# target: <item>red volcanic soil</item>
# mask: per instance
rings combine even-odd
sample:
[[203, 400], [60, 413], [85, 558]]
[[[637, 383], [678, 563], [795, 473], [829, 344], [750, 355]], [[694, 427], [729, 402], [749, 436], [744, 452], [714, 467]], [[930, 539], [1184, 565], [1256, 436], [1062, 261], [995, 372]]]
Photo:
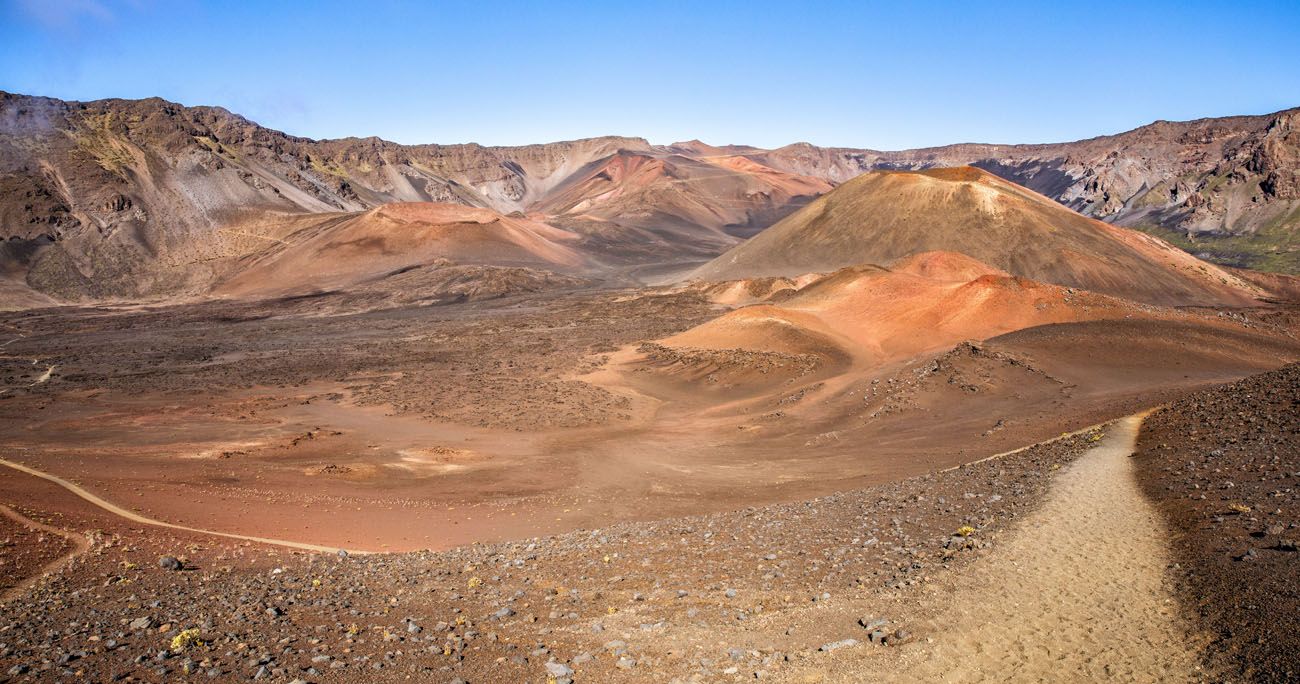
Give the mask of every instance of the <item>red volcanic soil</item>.
[[1015, 330], [1051, 323], [1137, 316], [1164, 317], [1175, 315], [1117, 299], [1011, 276], [962, 254], [931, 252], [907, 257], [887, 269], [872, 266], [843, 269], [818, 280], [776, 304], [742, 308], [662, 342], [668, 346], [716, 349], [734, 348], [856, 358], [860, 364], [877, 365], [949, 347], [964, 339], [984, 339]]
[[1278, 273], [1270, 273], [1240, 269], [1230, 269], [1233, 273], [1241, 278], [1258, 286], [1279, 300], [1293, 302], [1300, 302], [1300, 277]]
[[888, 266], [892, 272], [905, 273], [934, 280], [961, 281], [970, 281], [986, 275], [1003, 277], [1010, 274], [963, 254], [953, 252], [935, 251], [915, 254], [900, 259]]
[[[0, 548], [21, 594], [9, 604], [0, 670], [31, 679], [194, 678], [338, 682], [423, 680], [522, 681], [544, 677], [552, 657], [597, 682], [719, 675], [742, 664], [748, 676], [822, 670], [825, 644], [867, 637], [858, 619], [879, 612], [919, 638], [917, 600], [940, 581], [952, 585], [1042, 499], [1060, 469], [1101, 434], [1090, 432], [991, 460], [986, 459], [1300, 358], [1286, 310], [1174, 312], [1008, 276], [959, 255], [925, 254], [882, 268], [849, 268], [807, 283], [797, 279], [664, 289], [517, 291], [459, 304], [349, 309], [353, 291], [286, 300], [212, 301], [182, 306], [47, 310], [0, 315], [8, 337], [0, 363], [0, 443], [6, 458], [49, 472], [140, 516], [202, 530], [351, 549], [349, 558], [166, 528], [115, 516], [47, 481], [0, 467], [0, 502], [86, 541], [88, 551], [74, 552], [6, 526], [15, 548]], [[794, 334], [785, 350], [676, 347], [658, 343], [763, 308], [783, 312]], [[713, 296], [738, 294], [774, 302], [721, 314]], [[932, 346], [957, 335], [992, 335], [1008, 324], [1034, 326], [980, 342]], [[184, 559], [179, 573], [158, 566], [163, 554]], [[196, 629], [202, 646], [172, 644]]]
[[[219, 302], [152, 309], [108, 311], [65, 309], [7, 318], [17, 338], [6, 346], [9, 384], [0, 396], [0, 441], [15, 460], [71, 479], [116, 503], [160, 519], [202, 528], [365, 549], [435, 548], [599, 525], [611, 519], [644, 519], [789, 500], [910, 475], [1012, 448], [1149, 405], [1179, 390], [1270, 368], [1295, 358], [1292, 344], [1230, 320], [1187, 314], [1183, 329], [1153, 326], [1112, 336], [1126, 320], [1101, 320], [1066, 334], [945, 363], [978, 380], [949, 383], [923, 367], [945, 353], [941, 338], [915, 340], [873, 327], [863, 315], [830, 334], [821, 332], [845, 296], [874, 307], [913, 285], [936, 296], [914, 314], [951, 339], [996, 334], [1001, 328], [946, 311], [942, 302], [980, 300], [987, 311], [1005, 315], [1002, 302], [1028, 323], [1127, 315], [1107, 298], [1001, 278], [947, 281], [884, 271], [845, 271], [788, 296], [788, 320], [806, 321], [788, 351], [677, 348], [676, 357], [649, 363], [634, 351], [646, 340], [665, 340], [718, 316], [715, 305], [701, 292], [623, 291], [521, 293], [486, 302], [321, 316], [342, 293], [298, 302]], [[854, 365], [936, 345], [918, 358]], [[875, 347], [847, 345], [851, 335], [874, 340]], [[39, 370], [53, 365], [48, 381], [34, 384]]]
[[908, 172], [871, 172], [853, 179], [694, 272], [693, 277], [709, 280], [729, 280], [759, 276], [786, 276], [870, 263], [881, 264], [926, 251], [960, 252], [1015, 276], [1157, 304], [1247, 305], [1269, 292], [1232, 272], [1201, 261], [1153, 237], [1086, 218], [1038, 194], [977, 169], [965, 168]]
[[236, 274], [217, 287], [215, 293], [228, 296], [258, 296], [292, 294], [341, 288], [384, 277], [394, 272], [447, 260], [459, 264], [541, 268], [564, 272], [576, 272], [591, 268], [594, 262], [575, 248], [578, 235], [527, 218], [501, 215], [491, 210], [458, 205], [431, 203], [396, 203], [358, 214], [330, 215], [284, 237], [275, 245], [246, 258]]

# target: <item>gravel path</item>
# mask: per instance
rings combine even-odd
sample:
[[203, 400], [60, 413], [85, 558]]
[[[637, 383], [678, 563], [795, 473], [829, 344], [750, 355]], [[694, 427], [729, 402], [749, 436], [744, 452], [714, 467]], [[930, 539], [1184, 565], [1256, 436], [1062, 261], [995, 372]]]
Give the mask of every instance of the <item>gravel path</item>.
[[1135, 415], [1114, 423], [1109, 434], [1077, 462], [1061, 472], [1044, 505], [1008, 535], [991, 556], [957, 579], [957, 588], [923, 596], [923, 611], [930, 623], [921, 629], [932, 638], [898, 650], [895, 657], [880, 657], [879, 651], [850, 652], [826, 675], [833, 681], [894, 681], [957, 682], [998, 681], [1188, 681], [1198, 679], [1197, 648], [1191, 646], [1166, 574], [1170, 556], [1164, 522], [1137, 486], [1130, 457], [1142, 418]]

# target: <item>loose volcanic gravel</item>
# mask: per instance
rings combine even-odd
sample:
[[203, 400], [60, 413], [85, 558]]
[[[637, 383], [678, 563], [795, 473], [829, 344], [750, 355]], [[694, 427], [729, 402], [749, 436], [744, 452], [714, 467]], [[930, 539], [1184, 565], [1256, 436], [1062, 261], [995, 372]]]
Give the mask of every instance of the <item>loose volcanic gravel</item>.
[[1174, 531], [1174, 551], [1179, 564], [1182, 600], [1202, 627], [1216, 638], [1208, 665], [1231, 681], [1292, 682], [1300, 679], [1300, 487], [1300, 365], [1293, 365], [1178, 400], [1147, 418], [1136, 456], [1144, 490], [1158, 505]]
[[[419, 306], [328, 316], [330, 296], [316, 299], [298, 309], [280, 299], [257, 302], [217, 302], [127, 310], [69, 309], [0, 313], [0, 324], [10, 335], [0, 367], [0, 421], [7, 417], [20, 421], [34, 406], [39, 409], [56, 401], [59, 388], [77, 386], [120, 395], [193, 394], [200, 386], [212, 398], [241, 389], [300, 387], [317, 381], [345, 381], [358, 404], [390, 406], [393, 412], [476, 426], [528, 430], [599, 425], [627, 417], [628, 400], [597, 387], [561, 378], [566, 372], [588, 370], [588, 357], [614, 351], [625, 344], [672, 335], [715, 316], [718, 309], [699, 293], [643, 294], [620, 290], [582, 290], [541, 296], [527, 293], [481, 302], [475, 309], [458, 306]], [[33, 384], [50, 365], [57, 383]]]
[[[688, 681], [765, 677], [843, 648], [879, 648], [913, 638], [900, 597], [985, 554], [1000, 532], [1040, 502], [1055, 472], [1084, 451], [1099, 435], [1086, 432], [961, 468], [807, 501], [649, 523], [630, 523], [513, 543], [471, 546], [444, 552], [361, 556], [307, 554], [126, 526], [92, 536], [93, 548], [4, 609], [0, 635], [0, 681], [303, 681], [559, 682]], [[161, 556], [177, 556], [180, 570], [162, 566]], [[873, 607], [892, 613], [873, 617]]]
[[7, 516], [0, 515], [0, 596], [5, 594], [19, 585], [22, 580], [41, 573], [45, 567], [72, 550], [74, 545], [66, 539], [55, 534], [24, 524]]

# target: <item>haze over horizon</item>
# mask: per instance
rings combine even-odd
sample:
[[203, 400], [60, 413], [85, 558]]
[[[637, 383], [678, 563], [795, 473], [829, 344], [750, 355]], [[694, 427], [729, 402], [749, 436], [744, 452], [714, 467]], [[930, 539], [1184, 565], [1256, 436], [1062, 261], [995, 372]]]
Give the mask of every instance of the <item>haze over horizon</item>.
[[[322, 3], [312, 15], [287, 5], [225, 7], [203, 1], [10, 0], [0, 5], [0, 90], [78, 100], [161, 97], [188, 105], [219, 105], [276, 130], [317, 139], [372, 135], [405, 144], [475, 142], [487, 145], [514, 145], [611, 135], [638, 136], [660, 144], [692, 139], [773, 147], [804, 141], [819, 145], [892, 150], [967, 142], [1010, 143], [1061, 142], [1120, 132], [1155, 121], [1266, 113], [1300, 105], [1300, 71], [1268, 66], [1300, 62], [1300, 8], [1291, 3], [1151, 3], [1137, 9], [1110, 2], [1090, 8], [1091, 23], [1067, 9], [1023, 3], [931, 9], [820, 3], [793, 14], [774, 4], [721, 3], [704, 10], [664, 3], [644, 7], [592, 8], [576, 3], [485, 7], [442, 4], [414, 8], [386, 2], [359, 12], [341, 3]], [[1251, 35], [1249, 43], [1214, 40], [1218, 35]]]

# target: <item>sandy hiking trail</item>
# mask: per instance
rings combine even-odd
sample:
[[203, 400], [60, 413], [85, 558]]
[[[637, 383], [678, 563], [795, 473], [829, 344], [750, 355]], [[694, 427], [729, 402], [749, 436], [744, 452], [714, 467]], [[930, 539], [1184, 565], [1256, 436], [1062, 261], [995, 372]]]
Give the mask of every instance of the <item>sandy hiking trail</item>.
[[[334, 547], [215, 531], [168, 523], [143, 516], [105, 500], [67, 480], [19, 463], [0, 458], [0, 465], [55, 483], [86, 501], [104, 510], [135, 523], [195, 533], [314, 552], [333, 553], [340, 549]], [[349, 550], [350, 553], [369, 553], [361, 550]]]
[[66, 539], [72, 546], [71, 550], [46, 564], [36, 573], [0, 594], [1, 605], [21, 596], [47, 576], [90, 549], [90, 541], [85, 535], [65, 530], [30, 519], [6, 505], [0, 504], [0, 515], [10, 519], [17, 523], [35, 531], [54, 535]]
[[1041, 508], [1030, 515], [989, 555], [955, 580], [959, 585], [920, 597], [922, 621], [913, 625], [921, 640], [892, 650], [866, 646], [837, 652], [828, 667], [805, 672], [795, 681], [875, 682], [995, 682], [1088, 681], [1167, 682], [1204, 680], [1198, 664], [1198, 648], [1179, 614], [1166, 575], [1169, 559], [1165, 523], [1137, 486], [1130, 458], [1143, 417], [1134, 415], [1115, 422], [1100, 443], [1061, 473]]

